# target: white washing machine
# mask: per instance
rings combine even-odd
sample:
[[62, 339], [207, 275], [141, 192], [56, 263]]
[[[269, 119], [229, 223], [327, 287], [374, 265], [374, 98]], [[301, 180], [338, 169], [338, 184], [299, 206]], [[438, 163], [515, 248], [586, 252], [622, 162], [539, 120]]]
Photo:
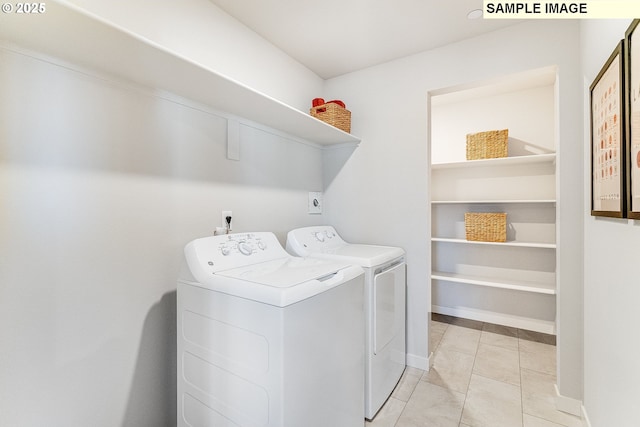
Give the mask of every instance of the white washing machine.
[[332, 226], [316, 226], [293, 230], [288, 233], [286, 247], [291, 254], [328, 260], [338, 260], [363, 267], [365, 272], [365, 317], [366, 321], [365, 380], [365, 418], [372, 419], [386, 401], [397, 384], [406, 366], [406, 272], [405, 253], [403, 249], [395, 247], [357, 244], [351, 244], [344, 241]]
[[258, 232], [207, 237], [192, 241], [184, 248], [185, 262], [177, 287], [177, 396], [178, 426], [203, 427], [350, 427], [363, 426], [364, 347], [363, 292], [364, 277], [362, 268], [340, 261], [302, 259], [288, 254], [272, 233]]

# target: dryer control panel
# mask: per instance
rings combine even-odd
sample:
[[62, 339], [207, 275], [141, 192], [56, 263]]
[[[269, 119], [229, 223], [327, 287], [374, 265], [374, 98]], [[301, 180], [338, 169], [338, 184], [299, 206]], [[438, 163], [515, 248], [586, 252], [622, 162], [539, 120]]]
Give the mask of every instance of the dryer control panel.
[[323, 252], [328, 250], [346, 245], [346, 242], [340, 237], [332, 226], [315, 226], [296, 229], [289, 232], [287, 238], [287, 249], [290, 253], [302, 256], [309, 256], [314, 253]]

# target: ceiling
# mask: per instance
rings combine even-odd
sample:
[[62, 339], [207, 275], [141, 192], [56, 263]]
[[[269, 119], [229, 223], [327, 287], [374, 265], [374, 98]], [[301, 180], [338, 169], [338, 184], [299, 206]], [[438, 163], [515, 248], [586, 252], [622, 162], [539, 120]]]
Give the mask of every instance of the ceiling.
[[320, 76], [326, 79], [475, 36], [511, 25], [520, 21], [497, 19], [468, 19], [466, 14], [475, 9], [482, 9], [482, 0], [209, 0]]

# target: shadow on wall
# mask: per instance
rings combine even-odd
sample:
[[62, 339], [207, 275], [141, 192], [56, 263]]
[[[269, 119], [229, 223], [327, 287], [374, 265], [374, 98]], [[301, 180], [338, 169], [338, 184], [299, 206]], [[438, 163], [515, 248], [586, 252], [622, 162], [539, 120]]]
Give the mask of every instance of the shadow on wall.
[[508, 139], [508, 150], [509, 156], [521, 156], [539, 154], [549, 154], [554, 152], [554, 150], [541, 146], [522, 140], [510, 137]]
[[173, 427], [176, 423], [176, 290], [163, 295], [159, 302], [153, 305], [144, 322], [138, 355], [125, 414], [121, 427]]
[[357, 148], [356, 146], [348, 146], [339, 146], [326, 149], [323, 153], [323, 162], [324, 166], [323, 175], [323, 185], [324, 189], [327, 189], [343, 168], [347, 163]]
[[[240, 125], [240, 161], [227, 159], [227, 119], [225, 114], [188, 100], [174, 100], [143, 88], [82, 73], [21, 54], [0, 50], [0, 61], [3, 65], [0, 81], [0, 92], [11, 106], [3, 110], [3, 125], [0, 129], [0, 150], [2, 163], [61, 169], [138, 175], [192, 181], [279, 188], [308, 191], [319, 187], [322, 174], [321, 151], [317, 147], [300, 143], [278, 132], [245, 124]], [[25, 110], [38, 122], [38, 126], [21, 126]], [[40, 83], [27, 90], [17, 89], [25, 79]]]

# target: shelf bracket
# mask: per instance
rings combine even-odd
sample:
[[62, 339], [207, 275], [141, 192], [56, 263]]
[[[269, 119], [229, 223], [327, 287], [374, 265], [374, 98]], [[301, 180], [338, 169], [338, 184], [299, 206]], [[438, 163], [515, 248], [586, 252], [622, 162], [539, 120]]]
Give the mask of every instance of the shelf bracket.
[[227, 121], [227, 159], [232, 160], [240, 160], [240, 125], [238, 121], [230, 118]]

